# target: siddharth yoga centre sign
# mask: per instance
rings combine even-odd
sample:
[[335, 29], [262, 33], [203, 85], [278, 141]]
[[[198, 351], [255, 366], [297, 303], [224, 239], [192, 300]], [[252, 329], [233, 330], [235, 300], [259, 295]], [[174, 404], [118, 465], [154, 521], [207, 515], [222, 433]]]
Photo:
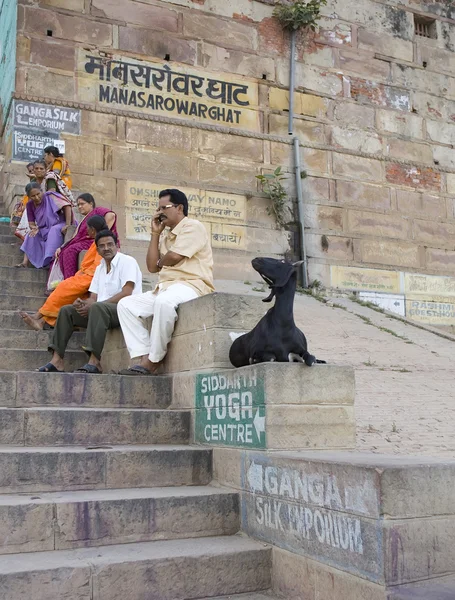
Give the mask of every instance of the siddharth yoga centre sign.
[[235, 80], [229, 75], [222, 76], [176, 63], [160, 63], [140, 61], [119, 56], [104, 57], [85, 51], [80, 51], [78, 59], [77, 86], [79, 100], [101, 106], [143, 112], [162, 116], [167, 115], [173, 117], [226, 126], [259, 131], [260, 127], [258, 107], [258, 85], [255, 81], [237, 76]]

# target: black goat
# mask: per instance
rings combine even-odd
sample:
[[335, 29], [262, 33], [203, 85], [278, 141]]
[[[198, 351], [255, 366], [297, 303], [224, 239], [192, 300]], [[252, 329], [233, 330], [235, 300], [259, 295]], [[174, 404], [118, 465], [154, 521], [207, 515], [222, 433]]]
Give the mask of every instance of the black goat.
[[269, 362], [303, 362], [310, 367], [317, 361], [315, 357], [308, 353], [306, 337], [295, 325], [293, 314], [293, 305], [297, 281], [297, 268], [302, 262], [292, 264], [285, 261], [269, 258], [254, 258], [251, 265], [261, 276], [271, 289], [271, 294], [262, 302], [270, 302], [276, 295], [276, 300], [274, 305], [251, 331], [237, 338], [232, 344], [229, 355], [230, 362], [237, 368], [256, 363]]

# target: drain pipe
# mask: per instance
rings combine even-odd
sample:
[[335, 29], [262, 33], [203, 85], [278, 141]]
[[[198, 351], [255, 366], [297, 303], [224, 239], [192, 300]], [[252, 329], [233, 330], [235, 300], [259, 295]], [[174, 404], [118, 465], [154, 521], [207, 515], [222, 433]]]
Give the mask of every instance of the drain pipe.
[[[301, 257], [303, 261], [302, 268], [302, 281], [304, 289], [308, 288], [308, 275], [304, 225], [304, 208], [301, 178], [300, 151], [299, 141], [297, 137], [293, 137], [293, 147], [295, 174], [295, 183], [297, 192], [298, 206], [298, 214], [300, 238]], [[291, 35], [290, 70], [289, 99], [289, 112], [288, 131], [289, 135], [293, 136], [294, 101], [295, 79], [296, 40], [296, 30], [292, 30]]]
[[301, 257], [303, 261], [302, 268], [302, 278], [303, 286], [306, 290], [308, 287], [308, 271], [305, 238], [304, 215], [304, 207], [302, 187], [301, 176], [300, 151], [300, 147], [298, 138], [294, 136], [293, 141], [294, 160], [295, 172], [295, 181], [297, 193], [299, 225], [300, 237]]
[[288, 131], [289, 135], [293, 135], [293, 128], [294, 106], [294, 100], [295, 78], [295, 66], [296, 44], [296, 30], [292, 30], [291, 35], [291, 41], [290, 64], [290, 72], [289, 95], [289, 110]]

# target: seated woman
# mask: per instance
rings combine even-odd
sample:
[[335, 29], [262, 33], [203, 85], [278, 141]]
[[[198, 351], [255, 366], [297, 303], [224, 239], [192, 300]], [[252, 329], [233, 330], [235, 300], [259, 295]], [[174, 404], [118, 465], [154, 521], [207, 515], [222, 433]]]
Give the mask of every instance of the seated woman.
[[88, 291], [96, 269], [101, 262], [101, 258], [93, 241], [99, 231], [107, 229], [107, 225], [105, 219], [101, 216], [98, 215], [89, 217], [87, 224], [87, 234], [92, 242], [81, 264], [81, 268], [74, 276], [62, 281], [52, 293], [40, 309], [33, 315], [23, 312], [19, 313], [26, 323], [33, 329], [38, 331], [43, 329], [45, 323], [53, 327], [57, 319], [58, 313], [62, 306], [69, 305], [79, 298], [83, 299], [88, 295]]
[[[17, 204], [14, 210], [11, 221], [13, 225], [16, 225], [15, 236], [23, 241], [30, 230], [27, 217], [26, 206], [29, 199], [26, 193], [21, 202]], [[39, 183], [45, 192], [44, 178], [46, 173], [46, 166], [43, 160], [38, 160], [26, 166], [28, 171], [27, 175], [30, 179], [30, 182], [35, 182]], [[31, 164], [31, 169], [29, 168]]]
[[101, 207], [96, 207], [95, 199], [90, 193], [83, 193], [77, 199], [77, 205], [79, 212], [83, 217], [77, 228], [73, 238], [56, 251], [55, 259], [59, 261], [59, 265], [64, 279], [74, 276], [78, 270], [78, 261], [79, 253], [87, 249], [92, 245], [93, 241], [89, 235], [87, 227], [88, 219], [96, 215], [104, 217], [108, 227], [118, 236], [116, 226], [117, 215], [109, 209]]
[[55, 254], [56, 249], [61, 246], [65, 232], [70, 225], [76, 223], [70, 203], [62, 196], [55, 192], [42, 192], [40, 184], [36, 182], [28, 184], [26, 189], [29, 200], [26, 207], [30, 229], [20, 249], [24, 252], [24, 260], [16, 267], [27, 267], [30, 263], [37, 268], [47, 267]]
[[47, 169], [45, 178], [46, 182], [46, 191], [54, 189], [66, 198], [74, 208], [76, 206], [74, 198], [71, 192], [72, 184], [72, 179], [68, 161], [64, 157], [55, 146], [49, 146], [44, 149], [44, 161]]

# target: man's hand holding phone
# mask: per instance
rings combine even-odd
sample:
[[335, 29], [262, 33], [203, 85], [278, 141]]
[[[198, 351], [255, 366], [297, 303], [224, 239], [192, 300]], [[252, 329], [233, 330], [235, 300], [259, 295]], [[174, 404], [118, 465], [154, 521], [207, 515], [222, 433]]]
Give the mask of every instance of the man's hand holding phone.
[[161, 219], [166, 217], [161, 212], [158, 212], [153, 216], [151, 228], [152, 234], [156, 234], [160, 235], [166, 226], [164, 224]]

